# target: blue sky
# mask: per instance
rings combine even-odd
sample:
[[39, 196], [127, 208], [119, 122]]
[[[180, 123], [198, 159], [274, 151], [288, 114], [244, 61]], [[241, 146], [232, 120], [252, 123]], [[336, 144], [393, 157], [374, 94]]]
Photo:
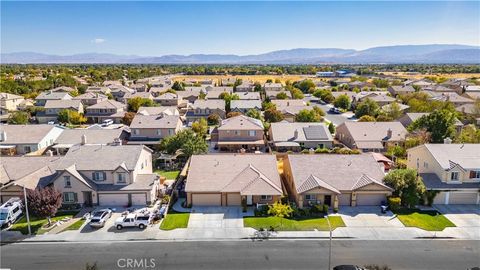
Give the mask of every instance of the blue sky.
[[91, 52], [156, 56], [171, 54], [211, 53], [254, 54], [280, 49], [303, 48], [344, 48], [363, 49], [371, 47], [389, 45], [442, 43], [480, 45], [480, 2], [362, 2], [162, 2], [25, 2], [1, 1], [1, 52], [29, 51], [62, 55]]

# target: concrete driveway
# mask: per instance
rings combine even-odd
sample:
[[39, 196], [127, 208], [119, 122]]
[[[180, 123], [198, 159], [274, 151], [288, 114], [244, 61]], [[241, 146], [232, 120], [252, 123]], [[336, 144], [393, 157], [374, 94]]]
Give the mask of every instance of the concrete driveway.
[[349, 207], [341, 206], [337, 215], [341, 216], [344, 222], [347, 227], [355, 227], [394, 228], [404, 228], [404, 226], [395, 216], [392, 212], [388, 211], [384, 214], [381, 213], [379, 206], [367, 206]]
[[203, 206], [197, 206], [193, 207], [189, 219], [188, 228], [230, 228], [243, 228], [243, 216], [250, 213], [243, 213], [241, 207], [225, 207]]
[[480, 205], [433, 205], [436, 209], [451, 221], [458, 227], [473, 227], [480, 228]]

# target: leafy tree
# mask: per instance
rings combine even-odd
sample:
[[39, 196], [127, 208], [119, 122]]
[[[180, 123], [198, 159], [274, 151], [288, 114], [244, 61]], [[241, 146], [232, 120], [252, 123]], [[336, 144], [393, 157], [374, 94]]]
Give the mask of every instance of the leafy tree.
[[320, 115], [314, 110], [303, 109], [302, 111], [301, 109], [295, 117], [295, 121], [298, 122], [320, 122], [322, 119]]
[[276, 96], [277, 99], [283, 100], [288, 98], [288, 96], [285, 92], [281, 91], [283, 92], [278, 93]]
[[270, 109], [265, 110], [264, 115], [266, 121], [270, 123], [277, 122], [284, 120], [284, 117], [282, 113], [274, 108], [270, 108]]
[[369, 115], [364, 115], [360, 117], [358, 121], [361, 122], [376, 122], [376, 119], [373, 117]]
[[206, 98], [206, 93], [205, 93], [202, 91], [200, 91], [198, 98], [202, 100], [205, 100]]
[[295, 87], [299, 89], [304, 93], [308, 93], [316, 87], [315, 83], [311, 80], [309, 79], [305, 79], [307, 80], [303, 80], [295, 84]]
[[294, 210], [292, 208], [289, 204], [282, 204], [282, 203], [278, 201], [271, 205], [269, 205], [268, 214], [273, 216], [282, 218], [286, 218], [290, 217]]
[[175, 135], [166, 137], [160, 141], [158, 148], [160, 151], [165, 152], [170, 154], [174, 154], [175, 152], [180, 150], [185, 156], [190, 156], [196, 154], [200, 154], [207, 153], [208, 149], [208, 146], [203, 136], [199, 135], [190, 129], [185, 129], [180, 131]]
[[126, 125], [130, 125], [134, 117], [135, 117], [136, 113], [132, 112], [126, 112], [123, 117], [122, 119], [122, 123]]
[[87, 88], [88, 88], [87, 86], [82, 84], [83, 85], [79, 85], [77, 88], [77, 89], [80, 94], [84, 94], [85, 93]]
[[347, 110], [350, 108], [350, 99], [347, 95], [343, 94], [341, 95], [339, 95], [334, 101], [334, 106], [340, 108]]
[[455, 115], [451, 112], [447, 110], [442, 110], [438, 111], [435, 111], [416, 120], [407, 128], [412, 131], [424, 128], [431, 134], [431, 139], [433, 143], [441, 143], [444, 139], [448, 137], [452, 138], [455, 134], [455, 129], [454, 125], [455, 121]]
[[264, 111], [272, 109], [274, 110], [276, 109], [276, 105], [274, 103], [270, 102], [263, 102], [262, 104], [262, 108]]
[[177, 81], [175, 81], [172, 86], [172, 90], [173, 89], [177, 91], [183, 91], [185, 90], [184, 83]]
[[401, 146], [400, 146], [396, 145], [398, 146], [389, 146], [387, 150], [387, 155], [391, 157], [395, 156], [397, 158], [402, 158], [406, 157], [407, 151], [406, 153], [406, 149]]
[[192, 127], [191, 127], [194, 132], [201, 136], [205, 136], [207, 134], [208, 128], [208, 124], [206, 119], [205, 118], [201, 118], [196, 121], [192, 123]]
[[335, 132], [335, 127], [333, 123], [331, 121], [328, 126], [329, 132], [332, 134], [336, 133]]
[[384, 181], [387, 185], [391, 186], [394, 190], [393, 194], [401, 198], [402, 205], [411, 208], [418, 204], [420, 200], [425, 192], [425, 187], [420, 176], [417, 176], [417, 171], [413, 169], [398, 169], [390, 171], [385, 177]]
[[230, 118], [241, 115], [243, 114], [240, 112], [238, 112], [234, 111], [236, 112], [231, 112], [227, 113], [226, 117], [229, 118]]
[[262, 90], [262, 85], [260, 83], [256, 82], [255, 81], [254, 87], [254, 91], [257, 92], [261, 92]]
[[374, 117], [378, 114], [379, 106], [376, 102], [368, 98], [366, 98], [366, 99], [359, 103], [355, 111], [355, 115], [358, 119], [359, 118], [365, 115], [369, 115], [373, 117]]
[[264, 121], [263, 120], [263, 117], [260, 111], [259, 110], [251, 109], [247, 111], [246, 116], [260, 120]]
[[221, 99], [224, 99], [225, 101], [226, 107], [226, 111], [229, 112], [230, 112], [231, 106], [231, 101], [234, 100], [238, 100], [241, 98], [237, 95], [239, 94], [231, 94], [227, 92], [224, 92], [219, 95], [220, 100]]
[[389, 84], [388, 80], [376, 78], [374, 79], [372, 80], [374, 81], [372, 81], [375, 86], [379, 88], [386, 88], [390, 85]]
[[127, 102], [128, 106], [128, 111], [133, 112], [137, 112], [140, 107], [152, 107], [156, 106], [156, 105], [153, 100], [146, 98], [139, 97], [135, 97], [127, 100], [129, 101]]
[[29, 119], [29, 115], [27, 112], [19, 111], [13, 111], [9, 116], [7, 120], [8, 124], [18, 125], [22, 125], [27, 124]]
[[215, 113], [213, 113], [208, 116], [207, 120], [210, 125], [218, 125], [220, 123], [221, 119], [219, 115]]
[[313, 106], [313, 112], [314, 110], [316, 114], [321, 117], [325, 116], [325, 112], [319, 107], [317, 106]]
[[81, 114], [79, 112], [67, 109], [62, 109], [64, 110], [59, 111], [58, 116], [58, 121], [62, 123], [67, 123], [75, 125], [86, 123], [87, 119]]
[[480, 143], [480, 129], [477, 129], [474, 125], [470, 124], [463, 127], [459, 135], [456, 139], [455, 142], [460, 143]]
[[335, 99], [335, 98], [330, 90], [322, 89], [318, 89], [320, 90], [316, 90], [313, 94], [315, 97], [319, 98], [323, 101], [327, 103], [332, 103]]
[[294, 89], [290, 90], [292, 97], [292, 99], [303, 99], [304, 97], [304, 95], [301, 90], [300, 90], [296, 88], [292, 88]]
[[398, 119], [402, 114], [402, 112], [400, 106], [397, 102], [394, 102], [390, 104], [385, 111], [385, 115], [389, 118], [394, 119]]
[[47, 187], [33, 190], [27, 189], [27, 196], [28, 206], [31, 213], [37, 217], [42, 218], [47, 218], [49, 227], [51, 224], [51, 217], [55, 216], [59, 207], [61, 206], [62, 202], [62, 193], [55, 189], [51, 187]]

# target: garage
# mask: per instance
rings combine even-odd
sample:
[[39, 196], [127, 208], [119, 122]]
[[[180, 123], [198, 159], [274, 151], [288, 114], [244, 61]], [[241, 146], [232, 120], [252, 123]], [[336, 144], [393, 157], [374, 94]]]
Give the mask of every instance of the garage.
[[351, 194], [341, 194], [339, 195], [338, 196], [338, 200], [339, 206], [350, 206], [351, 204]]
[[131, 203], [132, 205], [145, 206], [146, 204], [146, 195], [145, 193], [142, 193], [138, 194], [131, 194]]
[[240, 194], [230, 193], [232, 194], [227, 194], [227, 205], [230, 206], [237, 206], [241, 205], [241, 196]]
[[128, 195], [129, 194], [98, 194], [99, 198], [99, 205], [104, 206], [127, 206], [129, 202]]
[[194, 194], [196, 193], [192, 194], [192, 205], [197, 206], [221, 206], [221, 194]]
[[446, 196], [447, 192], [439, 192], [435, 197], [433, 203], [434, 204], [445, 204]]
[[386, 201], [386, 195], [384, 194], [357, 194], [356, 197], [356, 205], [359, 206], [368, 206], [381, 205], [382, 202]]
[[477, 202], [477, 192], [450, 192], [449, 197], [448, 204], [476, 204]]

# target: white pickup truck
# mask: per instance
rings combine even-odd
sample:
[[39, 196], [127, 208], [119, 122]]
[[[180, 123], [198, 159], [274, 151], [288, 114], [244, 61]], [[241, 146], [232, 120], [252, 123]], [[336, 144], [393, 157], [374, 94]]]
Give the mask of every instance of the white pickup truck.
[[137, 227], [141, 229], [142, 229], [146, 228], [149, 223], [150, 223], [151, 219], [149, 215], [139, 215], [132, 213], [134, 214], [129, 214], [126, 216], [118, 218], [115, 222], [116, 229], [119, 230], [123, 229], [125, 227]]

